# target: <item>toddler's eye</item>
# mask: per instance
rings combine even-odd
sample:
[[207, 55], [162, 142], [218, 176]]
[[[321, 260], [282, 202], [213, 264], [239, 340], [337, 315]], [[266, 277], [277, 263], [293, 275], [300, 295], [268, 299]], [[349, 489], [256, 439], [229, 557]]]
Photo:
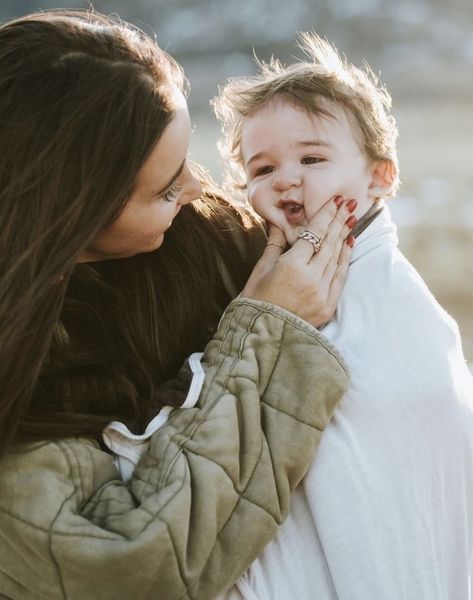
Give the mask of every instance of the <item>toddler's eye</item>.
[[268, 165], [266, 165], [257, 169], [254, 176], [259, 176], [268, 174], [272, 172], [273, 171], [273, 167]]
[[176, 201], [182, 189], [182, 185], [181, 185], [176, 182], [175, 182], [163, 196], [162, 198], [166, 201], [168, 202], [172, 202]]
[[324, 161], [326, 159], [319, 158], [321, 157], [311, 156], [307, 156], [302, 159], [302, 164], [316, 164]]

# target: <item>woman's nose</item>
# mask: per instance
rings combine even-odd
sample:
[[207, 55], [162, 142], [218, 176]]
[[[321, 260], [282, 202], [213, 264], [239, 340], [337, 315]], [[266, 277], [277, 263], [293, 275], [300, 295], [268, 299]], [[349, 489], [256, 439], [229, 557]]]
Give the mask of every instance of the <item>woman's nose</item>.
[[276, 191], [280, 191], [284, 192], [294, 187], [300, 187], [302, 184], [302, 180], [301, 176], [294, 172], [288, 172], [284, 173], [281, 173], [276, 176], [273, 181], [273, 187]]
[[[202, 192], [202, 188], [201, 184], [198, 179], [196, 179], [189, 169], [187, 175], [187, 179], [185, 184], [185, 188], [183, 192], [180, 196], [178, 200], [178, 205], [184, 205], [189, 203], [199, 198]], [[185, 168], [188, 169], [187, 165]]]

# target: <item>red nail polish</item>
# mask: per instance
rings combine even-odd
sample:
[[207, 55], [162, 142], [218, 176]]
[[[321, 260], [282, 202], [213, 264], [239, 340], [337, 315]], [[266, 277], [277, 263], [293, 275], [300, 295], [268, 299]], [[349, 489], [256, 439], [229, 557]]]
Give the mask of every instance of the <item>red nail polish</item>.
[[357, 206], [357, 204], [358, 204], [356, 199], [352, 199], [347, 202], [346, 206], [349, 212], [353, 212]]
[[339, 209], [343, 202], [343, 198], [340, 196], [336, 196], [334, 199], [334, 202], [336, 205]]
[[355, 237], [352, 235], [350, 235], [346, 240], [347, 245], [352, 248], [353, 248], [355, 241]]
[[357, 218], [353, 215], [352, 215], [347, 219], [346, 224], [350, 229], [354, 227], [355, 223], [357, 222]]

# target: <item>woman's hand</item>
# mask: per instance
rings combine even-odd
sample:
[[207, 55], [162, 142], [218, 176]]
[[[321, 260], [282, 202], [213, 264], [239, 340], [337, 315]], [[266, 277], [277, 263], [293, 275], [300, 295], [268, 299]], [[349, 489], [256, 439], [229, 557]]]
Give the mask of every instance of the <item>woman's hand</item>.
[[289, 251], [285, 252], [286, 242], [284, 234], [271, 224], [268, 243], [261, 258], [255, 267], [240, 296], [266, 301], [286, 309], [317, 327], [327, 323], [332, 317], [336, 309], [337, 302], [346, 277], [354, 239], [349, 233], [356, 221], [355, 217], [350, 217], [356, 203], [343, 202], [338, 208], [341, 199], [335, 198], [327, 202], [316, 214], [307, 227], [302, 228], [316, 233], [322, 240], [320, 250], [315, 254], [313, 244], [303, 239], [298, 239]]

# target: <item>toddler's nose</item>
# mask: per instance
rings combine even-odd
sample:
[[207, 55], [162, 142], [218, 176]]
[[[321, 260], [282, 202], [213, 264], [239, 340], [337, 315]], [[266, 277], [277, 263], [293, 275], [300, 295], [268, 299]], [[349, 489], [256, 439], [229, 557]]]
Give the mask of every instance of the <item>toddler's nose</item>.
[[282, 173], [273, 179], [273, 188], [277, 191], [285, 192], [293, 187], [300, 187], [302, 184], [302, 178], [298, 174], [294, 173]]

